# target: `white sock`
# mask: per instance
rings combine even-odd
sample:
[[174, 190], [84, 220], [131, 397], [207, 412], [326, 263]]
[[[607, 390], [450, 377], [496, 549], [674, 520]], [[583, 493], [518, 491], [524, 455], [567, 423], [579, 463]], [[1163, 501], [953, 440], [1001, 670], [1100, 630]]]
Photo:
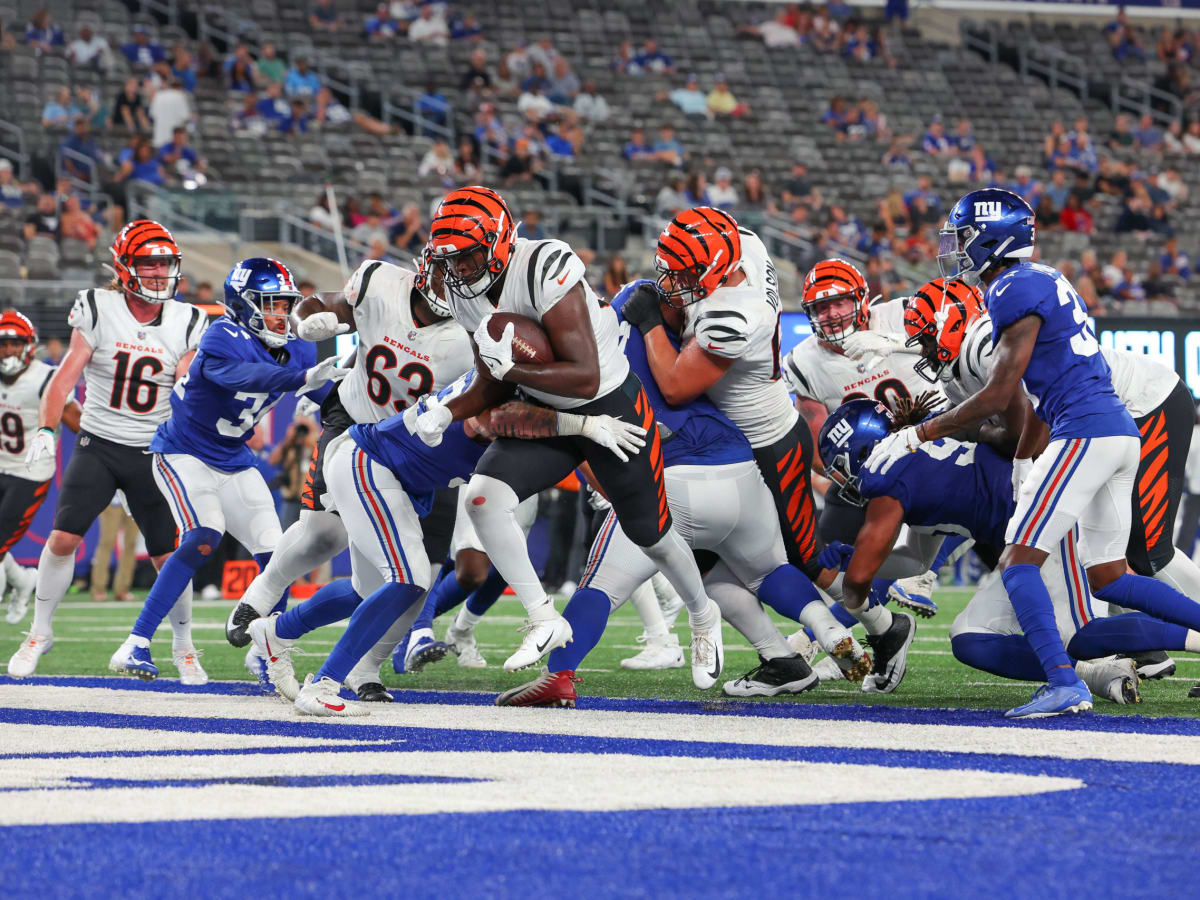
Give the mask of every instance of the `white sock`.
[[484, 616], [473, 613], [467, 608], [467, 604], [463, 603], [459, 609], [452, 627], [457, 631], [462, 632], [468, 632], [473, 631], [475, 627]]
[[168, 615], [173, 634], [172, 646], [174, 651], [194, 649], [192, 634], [192, 612], [193, 590], [190, 581], [181, 593]]
[[[1, 601], [10, 581], [10, 573], [13, 567], [19, 569], [10, 552], [4, 556], [2, 563], [0, 561], [0, 599]], [[14, 579], [13, 583], [15, 587], [17, 583]]]
[[529, 558], [526, 537], [515, 516], [519, 501], [513, 489], [507, 484], [493, 477], [476, 474], [471, 479], [466, 489], [469, 502], [466, 508], [485, 551], [501, 575], [519, 598], [530, 620], [536, 622], [556, 618], [558, 614], [551, 600], [546, 594]]
[[656, 544], [641, 548], [651, 560], [655, 562], [670, 584], [684, 601], [694, 626], [698, 616], [703, 620], [708, 620], [716, 613], [709, 610], [710, 603], [692, 552], [692, 551], [672, 527]]
[[38, 568], [33, 623], [31, 627], [32, 633], [44, 635], [52, 635], [52, 619], [55, 611], [69, 587], [74, 575], [74, 553], [60, 556], [51, 552], [47, 544], [43, 548], [39, 561]]
[[1193, 653], [1200, 653], [1200, 633], [1192, 630], [1187, 630], [1185, 637], [1185, 643], [1184, 650]]
[[649, 640], [661, 640], [667, 636], [668, 630], [657, 597], [649, 579], [637, 587], [631, 595], [630, 600], [642, 621], [644, 626], [646, 635]]
[[302, 510], [299, 519], [288, 528], [280, 538], [265, 569], [254, 580], [243, 596], [241, 601], [248, 603], [261, 615], [267, 615], [292, 583], [334, 557], [348, 546], [348, 538], [340, 517], [328, 511]]
[[124, 643], [124, 646], [137, 647], [148, 649], [151, 643], [150, 639], [139, 636], [130, 635]]
[[822, 603], [810, 602], [801, 611], [799, 615], [800, 623], [811, 629], [818, 644], [826, 653], [831, 652], [834, 647], [849, 634], [848, 629], [835, 619], [829, 609]]
[[795, 654], [769, 617], [756, 596], [737, 580], [722, 562], [703, 580], [707, 593], [718, 606], [724, 619], [750, 642], [764, 659], [771, 659], [791, 656]]
[[1155, 574], [1154, 578], [1170, 585], [1195, 602], [1200, 602], [1200, 567], [1186, 554], [1176, 548], [1173, 558], [1165, 567]]
[[868, 602], [861, 610], [857, 611], [845, 605], [847, 611], [862, 623], [868, 635], [879, 635], [884, 633], [891, 627], [893, 620], [893, 614], [887, 607], [881, 604], [871, 607]]

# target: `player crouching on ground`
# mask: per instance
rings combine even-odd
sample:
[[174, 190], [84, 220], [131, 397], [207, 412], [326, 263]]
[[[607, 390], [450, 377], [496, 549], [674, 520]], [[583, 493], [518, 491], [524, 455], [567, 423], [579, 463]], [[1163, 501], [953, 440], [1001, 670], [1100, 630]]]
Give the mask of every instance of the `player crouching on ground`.
[[177, 384], [171, 396], [171, 417], [156, 432], [149, 448], [154, 455], [154, 480], [169, 502], [180, 536], [178, 548], [161, 570], [130, 635], [109, 661], [110, 670], [151, 681], [159, 673], [149, 653], [150, 641], [159, 623], [228, 530], [264, 567], [281, 533], [274, 500], [246, 444], [260, 418], [288, 391], [303, 395], [347, 374], [332, 358], [314, 365], [314, 346], [291, 335], [290, 312], [300, 297], [289, 269], [273, 259], [250, 258], [236, 265], [225, 281], [226, 316], [206, 331], [187, 377]]

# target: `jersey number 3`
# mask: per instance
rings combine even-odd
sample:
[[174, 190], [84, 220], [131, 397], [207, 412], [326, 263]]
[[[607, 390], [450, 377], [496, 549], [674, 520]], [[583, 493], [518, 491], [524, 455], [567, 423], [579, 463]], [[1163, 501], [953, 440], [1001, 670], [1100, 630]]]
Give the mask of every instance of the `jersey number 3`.
[[[365, 360], [367, 375], [367, 392], [370, 400], [377, 405], [386, 407], [392, 399], [392, 386], [382, 372], [376, 369], [388, 370], [395, 368], [398, 363], [398, 359], [391, 349], [383, 345], [375, 345], [368, 353]], [[433, 385], [433, 375], [428, 366], [418, 362], [409, 362], [401, 368], [397, 374], [398, 378], [408, 380], [412, 386], [408, 392], [412, 402], [431, 392]], [[410, 404], [400, 398], [393, 403], [393, 409], [400, 412]]]

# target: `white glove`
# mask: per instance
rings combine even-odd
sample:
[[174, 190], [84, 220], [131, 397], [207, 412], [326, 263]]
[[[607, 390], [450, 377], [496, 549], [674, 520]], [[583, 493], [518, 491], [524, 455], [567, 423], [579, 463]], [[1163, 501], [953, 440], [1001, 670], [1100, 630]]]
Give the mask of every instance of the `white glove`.
[[416, 434], [427, 446], [436, 447], [442, 442], [444, 432], [453, 420], [453, 413], [433, 395], [429, 395], [403, 412], [403, 420], [410, 433]]
[[852, 333], [845, 338], [841, 345], [846, 356], [854, 360], [866, 360], [865, 368], [869, 369], [878, 366], [890, 354], [904, 349], [904, 342], [897, 337], [865, 330], [861, 330]]
[[611, 509], [611, 504], [603, 494], [589, 486], [587, 489], [587, 503], [591, 509], [598, 512], [602, 512]]
[[55, 436], [53, 430], [46, 428], [41, 428], [36, 433], [31, 442], [25, 461], [27, 467], [32, 467], [36, 462], [44, 457], [54, 458], [55, 452]]
[[310, 418], [315, 418], [320, 410], [320, 405], [314, 401], [307, 397], [303, 397], [297, 402], [294, 413], [295, 417]]
[[339, 381], [350, 373], [351, 369], [339, 367], [339, 357], [328, 357], [306, 371], [305, 378], [305, 384], [294, 392], [300, 397], [320, 388], [330, 381]]
[[347, 333], [350, 329], [349, 325], [338, 321], [337, 315], [333, 312], [324, 311], [312, 314], [298, 322], [296, 326], [296, 333], [301, 339], [312, 342], [317, 342], [331, 338], [337, 335]]
[[1033, 466], [1033, 460], [1029, 458], [1013, 459], [1012, 480], [1013, 498], [1015, 502], [1019, 496], [1021, 485], [1030, 472]]
[[514, 335], [514, 326], [511, 322], [505, 327], [499, 340], [493, 340], [488, 333], [488, 324], [492, 314], [488, 314], [482, 321], [473, 335], [481, 359], [487, 367], [492, 376], [501, 381], [514, 364], [512, 343]]
[[910, 453], [915, 452], [923, 441], [917, 436], [917, 430], [915, 426], [910, 426], [888, 436], [877, 444], [865, 463], [869, 472], [882, 474], [887, 472], [893, 463]]
[[618, 418], [607, 415], [591, 416], [585, 416], [581, 432], [582, 436], [597, 443], [613, 452], [621, 461], [628, 462], [629, 456], [636, 455], [645, 444], [645, 430], [639, 426], [628, 423]]

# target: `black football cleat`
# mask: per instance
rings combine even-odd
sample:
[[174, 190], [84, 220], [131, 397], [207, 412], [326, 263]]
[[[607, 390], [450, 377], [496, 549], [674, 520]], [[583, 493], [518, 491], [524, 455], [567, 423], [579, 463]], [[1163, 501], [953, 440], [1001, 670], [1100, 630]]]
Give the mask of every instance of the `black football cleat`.
[[1175, 675], [1176, 663], [1165, 651], [1144, 651], [1146, 652], [1126, 654], [1135, 662], [1138, 676], [1144, 680], [1157, 680]]
[[230, 613], [225, 626], [225, 635], [228, 642], [235, 647], [247, 647], [251, 642], [251, 637], [248, 632], [248, 628], [251, 622], [260, 617], [255, 608], [246, 603], [239, 602]]
[[783, 693], [798, 694], [817, 686], [819, 679], [802, 655], [796, 655], [765, 660], [760, 657], [760, 665], [734, 681], [726, 682], [722, 689], [725, 696], [738, 697], [772, 697]]
[[894, 609], [892, 626], [883, 634], [874, 636], [868, 635], [866, 639], [873, 652], [873, 671], [863, 680], [862, 691], [869, 693], [891, 693], [898, 687], [905, 674], [907, 653], [915, 635], [915, 620], [910, 613]]
[[394, 698], [392, 694], [386, 690], [383, 684], [376, 682], [369, 682], [359, 686], [356, 691], [359, 700], [364, 702], [383, 703], [389, 703], [394, 702]]

